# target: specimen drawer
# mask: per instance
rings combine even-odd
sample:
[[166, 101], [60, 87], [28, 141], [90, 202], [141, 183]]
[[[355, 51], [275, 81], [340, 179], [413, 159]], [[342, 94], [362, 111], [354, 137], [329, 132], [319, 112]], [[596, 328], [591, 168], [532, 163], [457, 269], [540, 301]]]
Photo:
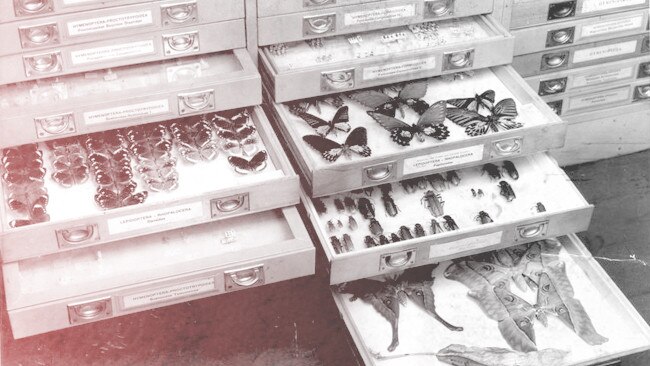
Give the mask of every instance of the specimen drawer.
[[560, 23], [547, 24], [542, 26], [511, 30], [512, 35], [516, 37], [514, 55], [528, 54], [564, 46], [582, 44], [643, 33], [646, 29], [648, 21], [648, 9], [641, 9], [626, 12], [603, 15], [598, 17], [582, 18]]
[[[449, 173], [374, 187], [372, 191], [362, 190], [313, 199], [307, 203], [308, 213], [330, 263], [330, 282], [334, 284], [396, 271], [500, 248], [517, 243], [524, 243], [587, 229], [593, 210], [567, 176], [547, 154], [540, 154], [508, 160], [518, 170], [518, 180], [502, 171], [500, 176], [493, 175], [480, 165], [455, 171], [459, 179], [454, 182]], [[513, 194], [507, 196], [506, 185]], [[498, 163], [494, 169], [499, 169], [503, 163]], [[349, 236], [346, 244], [344, 235]]]
[[4, 24], [0, 24], [0, 41], [3, 46], [0, 52], [2, 56], [83, 43], [110, 39], [154, 31], [170, 30], [187, 26], [212, 23], [243, 18], [243, 1], [219, 0], [199, 0], [189, 1], [170, 0], [115, 7], [84, 12], [53, 16]]
[[523, 77], [527, 77], [570, 69], [601, 64], [603, 63], [638, 57], [648, 53], [650, 49], [647, 31], [646, 34], [642, 34], [586, 44], [573, 46], [535, 53], [517, 56], [514, 57], [512, 65]]
[[[244, 19], [188, 26], [167, 30], [150, 31], [132, 35], [73, 45], [56, 47], [0, 57], [0, 84], [5, 84], [84, 72], [122, 66], [216, 52], [246, 47]], [[228, 33], [228, 37], [222, 36]]]
[[[297, 204], [299, 200], [299, 182], [261, 108], [256, 106], [253, 110], [228, 111], [229, 115], [241, 122], [233, 123], [233, 130], [243, 128], [248, 132], [231, 132], [218, 126], [231, 124], [222, 112], [219, 119], [211, 121], [212, 114], [202, 118], [198, 116], [158, 124], [146, 125], [82, 136], [72, 141], [64, 140], [38, 145], [43, 158], [22, 161], [23, 168], [12, 170], [5, 165], [3, 180], [3, 202], [0, 208], [2, 227], [2, 261], [8, 262], [137, 236]], [[32, 145], [22, 145], [17, 151], [33, 151]], [[5, 149], [3, 163], [15, 156]]]
[[4, 147], [130, 126], [139, 124], [260, 104], [262, 99], [260, 76], [249, 55], [243, 48], [231, 51], [148, 64], [131, 66], [10, 85], [0, 86], [0, 109], [3, 115], [0, 131], [0, 147]]
[[565, 70], [553, 73], [529, 77], [525, 79], [528, 84], [542, 96], [556, 95], [579, 90], [587, 90], [597, 88], [610, 83], [615, 83], [627, 81], [628, 83], [650, 77], [650, 56], [643, 56], [636, 58], [623, 60], [596, 65], [572, 70]]
[[[470, 135], [466, 132], [472, 127], [477, 127], [483, 123], [468, 123], [465, 128], [443, 117], [428, 122], [437, 123], [449, 131], [448, 138], [441, 140], [423, 136], [423, 141], [413, 137], [408, 146], [403, 146], [393, 141], [393, 130], [383, 127], [367, 113], [374, 109], [359, 102], [357, 95], [363, 96], [367, 91], [340, 96], [339, 102], [348, 106], [349, 124], [350, 129], [366, 129], [367, 144], [371, 151], [370, 156], [365, 157], [355, 152], [344, 154], [334, 161], [328, 161], [318, 148], [325, 150], [325, 146], [311, 147], [304, 138], [319, 132], [292, 110], [302, 105], [308, 108], [308, 113], [329, 122], [336, 118], [337, 107], [329, 104], [333, 98], [316, 98], [284, 104], [268, 103], [272, 118], [301, 170], [309, 195], [316, 197], [448, 170], [475, 165], [514, 156], [525, 155], [563, 146], [566, 126], [509, 65], [475, 71], [472, 77], [459, 80], [441, 77], [405, 84], [407, 89], [426, 82], [426, 95], [420, 99], [434, 106], [436, 102], [456, 98], [470, 98], [493, 90], [495, 103], [511, 97], [519, 114], [513, 121], [522, 125], [507, 124]], [[409, 124], [417, 124], [422, 119], [416, 111], [406, 105], [396, 112], [396, 119]], [[326, 138], [338, 144], [344, 144], [349, 135], [335, 128]], [[400, 96], [387, 85], [384, 89], [387, 98]], [[482, 107], [480, 113], [485, 113]]]
[[550, 23], [556, 23], [575, 19], [579, 19], [617, 12], [636, 9], [648, 9], [649, 0], [617, 0], [613, 1], [601, 0], [570, 0], [566, 1], [550, 0], [495, 0], [495, 13], [503, 13], [502, 22], [508, 29], [516, 29], [533, 26], [544, 25]]
[[489, 15], [410, 25], [346, 36], [325, 37], [320, 39], [278, 44], [260, 48], [260, 59], [262, 76], [276, 102], [281, 102], [397, 82], [511, 63], [514, 38]]
[[[257, 5], [257, 13], [258, 17], [262, 17], [292, 13], [310, 10], [315, 10], [333, 8], [357, 4], [363, 4], [374, 3], [373, 6], [382, 1], [383, 0], [277, 0], [273, 1], [263, 0], [258, 0]], [[446, 1], [431, 1], [434, 2], [440, 2], [444, 3]]]
[[99, 248], [86, 248], [74, 252], [57, 254], [3, 265], [7, 307], [14, 338], [19, 338], [154, 308], [314, 274], [314, 248], [295, 207], [288, 207], [225, 220], [148, 235], [134, 240], [124, 240]]
[[[364, 290], [353, 281], [341, 289], [334, 288], [332, 294], [364, 363], [368, 365], [515, 365], [600, 365], [624, 356], [650, 349], [650, 329], [638, 312], [576, 236], [569, 235], [526, 246], [521, 246], [457, 262], [443, 261], [431, 272], [405, 273], [396, 279], [395, 292], [403, 292], [407, 306], [395, 305], [400, 310], [395, 318], [388, 309], [381, 316], [371, 304], [372, 295], [352, 301], [352, 295]], [[391, 338], [391, 326], [385, 317], [399, 323], [399, 345], [392, 351], [387, 351]], [[463, 331], [452, 331], [433, 318], [432, 312], [453, 325], [462, 327]], [[385, 309], [399, 299], [377, 292], [376, 298], [387, 299]], [[380, 290], [389, 279], [376, 278], [362, 284], [375, 283]], [[504, 266], [499, 259], [515, 258], [519, 266]], [[526, 343], [526, 351], [516, 353], [512, 350], [524, 348]], [[503, 283], [504, 287], [493, 286], [495, 282]], [[539, 274], [529, 276], [537, 268]], [[530, 343], [529, 336], [533, 337], [534, 343]], [[532, 254], [537, 256], [520, 258]]]
[[322, 10], [313, 10], [297, 13], [258, 18], [258, 37], [260, 46], [284, 42], [290, 42], [321, 37], [352, 33], [423, 22], [463, 17], [491, 13], [493, 2], [478, 0], [434, 1], [412, 0], [390, 0], [367, 4], [363, 4], [344, 6]]

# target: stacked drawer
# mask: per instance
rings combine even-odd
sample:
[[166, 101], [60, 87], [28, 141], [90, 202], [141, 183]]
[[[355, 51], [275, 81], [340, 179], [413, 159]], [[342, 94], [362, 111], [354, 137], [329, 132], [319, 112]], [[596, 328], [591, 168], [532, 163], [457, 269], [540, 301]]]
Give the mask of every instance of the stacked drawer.
[[198, 298], [220, 294], [312, 274], [314, 270], [314, 249], [295, 207], [300, 198], [299, 182], [261, 107], [261, 79], [246, 47], [243, 1], [112, 1], [110, 7], [99, 1], [48, 0], [40, 2], [15, 0], [4, 5], [0, 26], [5, 46], [0, 61], [0, 108], [3, 113], [0, 132], [2, 159], [1, 249], [7, 309], [14, 339]]
[[[650, 98], [650, 46], [648, 32], [648, 2], [643, 0], [604, 1], [594, 0], [556, 2], [552, 1], [532, 2], [513, 0], [498, 3], [503, 24], [510, 28], [516, 39], [513, 66], [552, 108], [569, 122], [566, 147], [553, 153], [562, 164], [574, 164], [642, 150], [649, 148], [650, 129], [642, 122], [650, 116], [647, 102]], [[634, 141], [626, 141], [633, 136]]]
[[[365, 7], [333, 1], [258, 3], [259, 26], [285, 12], [283, 24], [293, 24], [293, 31], [260, 32], [260, 62], [266, 107], [302, 178], [307, 212], [326, 256], [333, 295], [365, 365], [478, 364], [505, 351], [484, 348], [498, 347], [527, 352], [545, 348], [561, 348], [527, 355], [531, 357], [551, 357], [572, 365], [605, 361], [650, 348], [650, 330], [573, 233], [587, 229], [593, 209], [546, 151], [563, 147], [567, 126], [510, 65], [514, 50], [512, 36], [479, 7], [466, 7], [471, 1], [456, 1], [444, 3], [460, 11], [440, 18], [425, 15], [433, 2], [413, 3], [412, 17], [392, 17], [391, 1], [364, 3]], [[552, 280], [563, 280], [564, 306], [574, 306], [569, 283], [582, 290], [576, 296], [586, 308], [571, 307], [573, 320], [593, 327], [586, 331], [579, 326], [564, 330], [558, 317], [548, 320], [549, 329], [541, 332], [537, 342], [520, 317], [506, 299], [521, 299], [519, 306], [529, 310], [551, 306], [534, 296], [550, 288], [542, 283], [545, 271], [561, 274]], [[469, 289], [484, 291], [478, 305], [486, 308], [490, 318], [466, 295]], [[521, 285], [527, 276], [531, 287], [510, 288], [509, 277]], [[456, 265], [467, 269], [470, 262], [481, 266], [457, 276]], [[502, 358], [489, 364], [519, 364], [523, 360], [509, 361]], [[605, 313], [617, 315], [596, 320], [595, 331], [590, 320]], [[351, 26], [351, 18], [375, 20]], [[434, 293], [440, 316], [450, 322], [440, 321], [434, 305]], [[399, 307], [410, 299], [415, 306]], [[524, 316], [533, 323], [533, 311]], [[638, 336], [633, 343], [626, 334]], [[462, 13], [471, 8], [477, 13]]]

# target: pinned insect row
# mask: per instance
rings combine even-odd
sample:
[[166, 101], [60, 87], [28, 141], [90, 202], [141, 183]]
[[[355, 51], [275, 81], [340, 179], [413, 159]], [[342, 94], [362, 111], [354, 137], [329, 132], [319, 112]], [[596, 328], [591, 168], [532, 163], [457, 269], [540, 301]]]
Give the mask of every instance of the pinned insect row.
[[344, 221], [346, 227], [350, 230], [354, 231], [358, 228], [358, 224], [355, 218], [350, 215], [343, 219], [344, 220], [338, 219], [331, 219], [327, 221], [327, 228], [329, 232], [334, 232], [344, 228]]
[[482, 173], [487, 173], [490, 178], [494, 180], [499, 180], [502, 178], [502, 169], [507, 174], [514, 180], [519, 179], [519, 175], [518, 171], [515, 166], [511, 161], [506, 160], [502, 162], [502, 168], [501, 170], [498, 166], [494, 164], [490, 163], [484, 164], [482, 168]]
[[71, 137], [62, 139], [47, 141], [46, 144], [51, 153], [51, 163], [53, 170], [51, 176], [53, 180], [63, 187], [68, 188], [78, 184], [81, 184], [88, 180], [90, 174], [85, 150], [76, 137]]
[[210, 161], [216, 159], [219, 153], [219, 146], [216, 140], [216, 136], [209, 122], [207, 121], [206, 116], [202, 116], [198, 122], [193, 122], [190, 118], [172, 123], [169, 127], [178, 151], [185, 161], [192, 163], [197, 163], [203, 161]]
[[238, 174], [248, 174], [261, 171], [266, 168], [268, 155], [266, 151], [259, 149], [257, 131], [251, 120], [250, 112], [246, 109], [239, 109], [230, 111], [220, 112], [212, 117], [212, 123], [216, 131], [217, 136], [221, 139], [221, 148], [229, 155], [228, 162]]
[[330, 236], [330, 242], [336, 254], [346, 253], [354, 251], [354, 246], [351, 237], [346, 233], [340, 239], [335, 236]]
[[172, 191], [178, 187], [179, 176], [176, 170], [176, 159], [171, 155], [172, 142], [165, 126], [161, 124], [154, 124], [152, 125], [145, 125], [128, 128], [124, 134], [127, 140], [129, 149], [135, 158], [136, 168], [144, 182], [151, 191]]

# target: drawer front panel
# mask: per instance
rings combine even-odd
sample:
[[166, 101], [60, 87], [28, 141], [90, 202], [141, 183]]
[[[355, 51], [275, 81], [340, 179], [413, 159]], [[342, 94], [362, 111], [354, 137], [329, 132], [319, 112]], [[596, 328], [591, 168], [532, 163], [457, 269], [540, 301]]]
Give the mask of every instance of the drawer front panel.
[[[0, 57], [0, 83], [4, 84], [77, 73], [114, 67], [215, 52], [245, 47], [245, 29], [243, 20], [230, 21], [182, 28], [170, 31], [147, 33], [106, 41], [87, 43], [82, 45], [59, 47], [43, 52], [36, 52]], [[222, 34], [230, 34], [232, 37], [221, 37]], [[17, 72], [9, 73], [9, 69]]]
[[644, 10], [633, 11], [590, 18], [578, 19], [566, 22], [522, 29], [511, 31], [516, 39], [514, 55], [522, 55], [572, 45], [576, 45], [645, 33], [648, 20], [648, 12]]
[[514, 57], [512, 65], [523, 77], [527, 77], [570, 69], [595, 65], [609, 62], [638, 57], [648, 53], [650, 49], [648, 45], [649, 40], [648, 34], [619, 38], [611, 40], [597, 42], [554, 50], [518, 56]]
[[420, 0], [410, 0], [408, 1], [383, 1], [372, 6], [364, 5], [341, 7], [324, 11], [314, 11], [263, 18], [259, 18], [258, 26], [259, 44], [264, 45], [350, 33], [436, 20], [446, 19], [454, 17], [463, 17], [488, 13], [492, 11], [492, 3], [488, 1], [471, 0], [455, 1], [448, 3], [444, 1], [428, 2]]
[[[11, 210], [6, 203], [2, 205], [3, 228], [2, 257], [5, 262], [13, 261], [95, 245], [176, 228], [218, 220], [229, 217], [240, 216], [295, 204], [299, 201], [299, 182], [261, 109], [257, 107], [252, 117], [258, 133], [257, 151], [266, 150], [268, 158], [260, 172], [253, 175], [243, 176], [227, 163], [227, 153], [222, 150], [214, 160], [193, 165], [184, 161], [177, 145], [170, 153], [179, 160], [175, 167], [175, 175], [178, 188], [166, 190], [150, 184], [139, 170], [144, 166], [135, 160], [131, 161], [137, 192], [148, 191], [148, 196], [144, 203], [125, 207], [103, 210], [93, 201], [96, 177], [92, 177], [87, 181], [69, 188], [61, 187], [49, 174], [44, 178], [49, 200], [48, 209], [50, 220], [21, 227], [11, 227], [12, 220], [22, 220], [24, 215]], [[49, 151], [44, 156], [46, 171], [51, 172]], [[73, 212], [68, 204], [73, 198], [77, 202]], [[5, 197], [9, 199], [9, 186], [4, 186]]]
[[265, 17], [269, 16], [293, 13], [303, 11], [325, 9], [357, 4], [377, 3], [377, 0], [283, 0], [273, 1], [257, 0], [257, 7], [258, 11], [257, 13], [258, 17]]
[[98, 0], [47, 0], [39, 1], [17, 0], [0, 0], [0, 7], [4, 10], [0, 15], [0, 23], [30, 19], [55, 15], [59, 15], [114, 6], [120, 6], [151, 2], [151, 0], [113, 0], [109, 2]]

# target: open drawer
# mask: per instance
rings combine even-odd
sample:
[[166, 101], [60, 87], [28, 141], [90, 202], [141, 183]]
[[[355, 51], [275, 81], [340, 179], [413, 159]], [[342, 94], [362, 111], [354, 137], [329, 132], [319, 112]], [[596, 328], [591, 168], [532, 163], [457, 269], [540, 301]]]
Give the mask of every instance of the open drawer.
[[427, 77], [511, 63], [514, 40], [490, 15], [424, 23], [373, 31], [345, 36], [335, 36], [263, 47], [260, 51], [261, 69], [263, 80], [268, 86], [276, 102], [281, 102]]
[[[321, 153], [303, 140], [303, 136], [313, 135], [317, 132], [300, 117], [291, 113], [291, 108], [311, 102], [308, 112], [327, 121], [332, 120], [337, 108], [324, 102], [319, 104], [315, 99], [283, 104], [269, 103], [277, 126], [291, 150], [303, 174], [309, 194], [314, 197], [420, 176], [456, 168], [466, 167], [519, 155], [525, 155], [563, 146], [566, 126], [548, 107], [510, 66], [504, 66], [475, 71], [472, 77], [454, 81], [443, 77], [427, 79], [426, 95], [421, 99], [430, 104], [443, 100], [472, 97], [488, 90], [495, 91], [495, 102], [508, 98], [514, 99], [518, 113], [517, 121], [523, 123], [521, 127], [508, 130], [500, 128], [498, 132], [490, 130], [483, 135], [469, 136], [464, 128], [447, 119], [443, 124], [448, 129], [449, 135], [443, 142], [426, 136], [422, 143], [415, 137], [408, 146], [400, 146], [392, 140], [391, 131], [385, 129], [367, 113], [371, 108], [342, 95], [342, 99], [349, 109], [350, 129], [365, 128], [367, 132], [367, 145], [372, 151], [368, 158], [352, 152], [349, 158], [342, 156], [333, 162], [326, 160]], [[410, 124], [418, 122], [420, 116], [409, 107], [403, 106], [404, 118], [397, 110], [396, 117]], [[326, 137], [343, 145], [348, 134], [339, 131]], [[392, 96], [397, 95], [387, 87], [383, 89]], [[320, 108], [320, 114], [313, 103], [317, 103]]]
[[[39, 147], [43, 153], [43, 167], [46, 171], [43, 185], [18, 184], [15, 188], [3, 181], [3, 201], [0, 207], [2, 226], [2, 256], [4, 263], [147, 234], [296, 204], [299, 202], [299, 181], [260, 107], [255, 107], [250, 116], [250, 123], [257, 129], [245, 141], [234, 147], [229, 140], [219, 138], [212, 130], [210, 140], [199, 153], [183, 146], [175, 135], [173, 123], [164, 125], [169, 137], [158, 139], [153, 138], [146, 143], [121, 143], [129, 147], [126, 165], [131, 173], [122, 171], [123, 158], [109, 161], [110, 169], [102, 156], [110, 156], [103, 150], [90, 151], [87, 144], [81, 144], [81, 159], [73, 160], [74, 154], [53, 156], [53, 150], [41, 143]], [[136, 149], [159, 151], [149, 146], [170, 146], [170, 150], [154, 160], [156, 168], [152, 168], [150, 155], [136, 155]], [[192, 117], [178, 122], [183, 129], [200, 121], [201, 117]], [[77, 176], [77, 166], [86, 166], [87, 176]], [[39, 213], [44, 203], [47, 216], [32, 214]], [[53, 162], [72, 162], [62, 168]], [[95, 167], [95, 160], [102, 162], [98, 173]], [[113, 136], [117, 131], [109, 131], [107, 136]], [[109, 192], [100, 192], [102, 187], [107, 187]], [[105, 186], [107, 177], [113, 183]], [[14, 174], [35, 174], [20, 171]], [[99, 155], [94, 161], [91, 154]], [[122, 192], [131, 193], [124, 198]], [[118, 195], [119, 199], [113, 199], [111, 195]], [[67, 177], [73, 175], [74, 183]], [[128, 130], [121, 136], [129, 136]], [[74, 144], [69, 150], [78, 148]]]
[[[370, 304], [361, 300], [351, 301], [351, 294], [357, 287], [355, 282], [347, 284], [347, 288], [333, 290], [333, 296], [350, 333], [365, 364], [378, 366], [401, 365], [492, 365], [509, 366], [525, 364], [554, 365], [600, 365], [624, 356], [644, 351], [650, 348], [650, 328], [632, 305], [576, 236], [571, 235], [528, 246], [520, 246], [495, 253], [503, 258], [534, 254], [535, 246], [541, 247], [541, 262], [538, 255], [532, 260], [523, 257], [519, 263], [528, 261], [527, 265], [514, 268], [510, 275], [522, 285], [505, 277], [506, 289], [495, 287], [481, 273], [492, 274], [501, 282], [500, 272], [488, 272], [500, 263], [486, 255], [472, 258], [473, 262], [442, 262], [431, 272], [436, 281], [418, 283], [413, 289], [421, 285], [432, 296], [427, 298], [435, 303], [434, 311], [443, 319], [456, 326], [464, 327], [463, 331], [452, 331], [437, 321], [415, 301], [405, 300], [410, 306], [399, 306], [399, 344], [392, 352], [386, 350], [391, 342], [391, 325]], [[505, 304], [510, 300], [520, 306], [522, 317], [517, 319], [528, 334], [534, 335], [535, 346], [517, 326], [500, 300]], [[543, 284], [540, 292], [534, 282], [523, 283], [522, 273], [530, 273], [532, 268], [541, 269], [538, 282]], [[504, 315], [500, 323], [488, 317], [484, 310], [486, 304], [493, 304], [489, 314]], [[549, 304], [569, 312], [560, 318], [549, 308]], [[523, 344], [528, 344], [527, 353], [514, 354], [513, 349], [522, 348]], [[484, 296], [482, 301], [469, 296], [470, 285], [476, 296]], [[507, 341], [500, 329], [513, 330]], [[476, 272], [476, 268], [482, 265], [487, 272]], [[431, 273], [424, 271], [416, 277], [426, 277]], [[525, 313], [534, 303], [536, 311]], [[564, 297], [551, 299], [551, 294], [559, 294]], [[489, 351], [487, 347], [500, 348]]]
[[[357, 4], [363, 4], [376, 3], [371, 5], [371, 7], [384, 0], [257, 0], [257, 17], [263, 17], [286, 14], [310, 10], [316, 10], [327, 9]], [[431, 2], [438, 2], [439, 0]]]
[[261, 103], [261, 82], [259, 74], [245, 48], [232, 51], [149, 64], [132, 66], [10, 85], [0, 86], [0, 110], [3, 116], [0, 126], [0, 148], [27, 143], [54, 139], [181, 117], [257, 105]]
[[[540, 154], [510, 160], [520, 175], [516, 180], [502, 171], [500, 178], [489, 174], [480, 165], [456, 171], [458, 185], [446, 174], [382, 186], [374, 187], [372, 191], [350, 192], [307, 201], [307, 210], [330, 264], [330, 282], [334, 284], [396, 271], [504, 247], [516, 243], [524, 243], [588, 229], [593, 210], [567, 176], [547, 154]], [[514, 194], [515, 198], [503, 196], [506, 183]], [[387, 203], [384, 192], [387, 188], [391, 203]]]
[[439, 0], [435, 1], [415, 0], [389, 0], [368, 4], [363, 4], [343, 6], [321, 10], [310, 10], [297, 13], [258, 18], [258, 37], [260, 45], [269, 45], [283, 42], [287, 42], [366, 31], [429, 21], [435, 21], [491, 13], [493, 6], [492, 1], [472, 0]]
[[3, 269], [8, 312], [14, 338], [18, 338], [204, 297], [216, 295], [313, 274], [315, 251], [295, 206], [258, 213], [250, 216], [229, 219], [140, 237], [135, 240], [125, 240], [99, 248], [90, 248], [6, 264]]

